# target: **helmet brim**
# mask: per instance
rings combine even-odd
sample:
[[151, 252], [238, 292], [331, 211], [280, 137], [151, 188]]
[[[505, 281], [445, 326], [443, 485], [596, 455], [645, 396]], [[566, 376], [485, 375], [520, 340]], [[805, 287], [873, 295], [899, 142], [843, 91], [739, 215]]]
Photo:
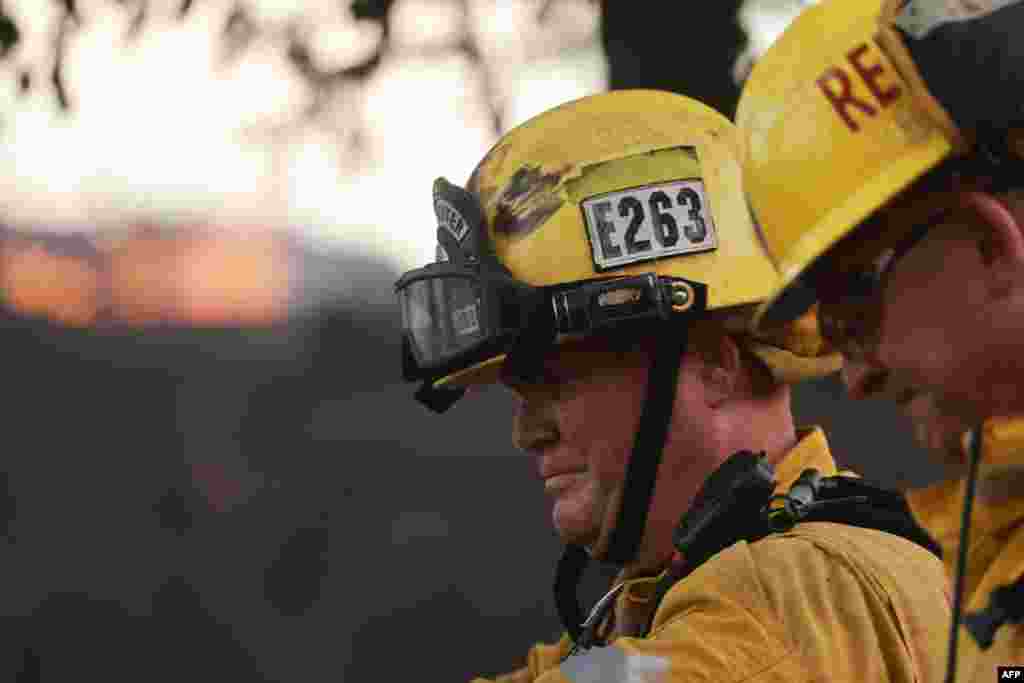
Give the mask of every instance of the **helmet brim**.
[[951, 143], [941, 136], [931, 136], [922, 144], [908, 148], [907, 153], [887, 166], [883, 171], [864, 184], [843, 203], [827, 213], [791, 249], [784, 263], [779, 263], [781, 274], [780, 283], [768, 299], [756, 309], [752, 322], [754, 331], [764, 331], [790, 322], [806, 312], [817, 298], [801, 283], [801, 276], [837, 242], [852, 232], [865, 220], [949, 156], [953, 150]]

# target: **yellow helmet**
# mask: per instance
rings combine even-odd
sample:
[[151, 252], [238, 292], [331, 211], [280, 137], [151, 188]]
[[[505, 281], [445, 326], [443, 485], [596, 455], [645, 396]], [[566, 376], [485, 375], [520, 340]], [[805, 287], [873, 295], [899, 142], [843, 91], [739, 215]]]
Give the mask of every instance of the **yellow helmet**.
[[[427, 345], [429, 335], [416, 332], [430, 327], [435, 351], [414, 350], [406, 366], [434, 361], [434, 373], [418, 373], [439, 387], [494, 382], [506, 357], [507, 345], [490, 345], [491, 353], [461, 353], [474, 344], [485, 346], [484, 287], [460, 280], [459, 292], [447, 292], [451, 305], [440, 304], [437, 280], [429, 294], [429, 271], [441, 272], [469, 244], [470, 260], [492, 258], [508, 280], [547, 292], [584, 283], [595, 286], [626, 287], [617, 293], [595, 290], [583, 306], [593, 318], [601, 300], [662, 299], [666, 315], [748, 307], [742, 325], [749, 323], [750, 305], [763, 301], [778, 285], [778, 274], [762, 247], [743, 200], [738, 140], [731, 122], [712, 109], [684, 96], [660, 91], [635, 90], [610, 92], [580, 99], [545, 112], [510, 131], [493, 147], [472, 174], [465, 191], [440, 179], [435, 186], [435, 209], [439, 222], [439, 263], [406, 275], [397, 285], [411, 347]], [[812, 325], [796, 325], [784, 339], [751, 340], [749, 347], [790, 380], [835, 371], [836, 356], [819, 357], [823, 347]], [[568, 321], [570, 297], [545, 305]], [[556, 342], [574, 337], [572, 332], [591, 331], [559, 327]], [[447, 307], [450, 319], [439, 323]], [[658, 295], [659, 281], [668, 288]], [[411, 285], [419, 278], [419, 292]]]
[[769, 327], [785, 321], [792, 311], [803, 311], [814, 295], [799, 287], [799, 278], [814, 261], [880, 207], [946, 158], [965, 148], [959, 132], [945, 111], [929, 96], [904, 47], [884, 17], [898, 8], [896, 2], [877, 0], [825, 0], [804, 10], [754, 66], [741, 94], [735, 119], [744, 143], [743, 178], [748, 204], [768, 251], [782, 275], [778, 288], [755, 315], [755, 327]]
[[[416, 398], [440, 412], [460, 396], [465, 385], [496, 381], [499, 368], [512, 376], [530, 377], [552, 344], [585, 335], [622, 330], [656, 335], [643, 405], [614, 523], [604, 526], [599, 540], [590, 547], [567, 546], [556, 574], [556, 606], [574, 641], [581, 642], [584, 621], [575, 590], [591, 556], [623, 565], [634, 559], [642, 537], [662, 451], [666, 442], [689, 323], [719, 310], [739, 314], [738, 330], [746, 330], [751, 309], [777, 286], [777, 273], [760, 244], [743, 200], [737, 138], [731, 122], [713, 110], [686, 97], [664, 91], [614, 91], [577, 100], [539, 115], [506, 134], [476, 168], [464, 190], [440, 178], [434, 185], [434, 206], [438, 221], [438, 262], [405, 274], [395, 286], [403, 313], [405, 377], [425, 382]], [[814, 324], [791, 326], [781, 338], [750, 340], [747, 346], [770, 366], [807, 375], [835, 371], [838, 354], [818, 358], [822, 345]]]

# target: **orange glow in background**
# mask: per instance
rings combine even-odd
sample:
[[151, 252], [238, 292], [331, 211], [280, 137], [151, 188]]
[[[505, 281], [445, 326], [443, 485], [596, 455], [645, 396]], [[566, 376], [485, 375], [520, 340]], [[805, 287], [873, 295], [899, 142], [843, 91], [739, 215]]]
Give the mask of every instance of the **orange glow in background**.
[[41, 317], [69, 326], [113, 325], [148, 326], [161, 324], [207, 326], [268, 326], [287, 318], [298, 257], [284, 237], [263, 232], [248, 234], [210, 229], [168, 230], [142, 226], [124, 239], [104, 244], [98, 240], [38, 235], [0, 234], [0, 296], [5, 304], [19, 314]]

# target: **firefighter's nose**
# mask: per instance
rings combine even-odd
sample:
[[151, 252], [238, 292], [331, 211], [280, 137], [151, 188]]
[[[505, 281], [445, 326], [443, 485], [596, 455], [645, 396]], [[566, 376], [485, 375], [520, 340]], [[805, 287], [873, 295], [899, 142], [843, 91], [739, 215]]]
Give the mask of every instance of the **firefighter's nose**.
[[856, 399], [863, 399], [869, 397], [884, 384], [886, 374], [885, 370], [864, 360], [847, 359], [841, 371], [842, 380], [850, 397]]

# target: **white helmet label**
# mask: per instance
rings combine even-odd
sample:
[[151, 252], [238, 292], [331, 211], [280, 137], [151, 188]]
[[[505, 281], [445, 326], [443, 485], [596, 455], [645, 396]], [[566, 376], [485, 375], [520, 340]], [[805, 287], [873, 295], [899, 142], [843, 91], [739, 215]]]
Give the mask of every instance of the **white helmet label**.
[[899, 11], [895, 20], [895, 24], [919, 40], [935, 29], [947, 23], [966, 21], [985, 16], [1007, 6], [1014, 4], [1020, 0], [908, 0]]
[[712, 250], [718, 246], [716, 231], [708, 208], [703, 182], [699, 180], [681, 180], [602, 194], [587, 198], [581, 204], [588, 232], [596, 270], [603, 271], [638, 262]]

